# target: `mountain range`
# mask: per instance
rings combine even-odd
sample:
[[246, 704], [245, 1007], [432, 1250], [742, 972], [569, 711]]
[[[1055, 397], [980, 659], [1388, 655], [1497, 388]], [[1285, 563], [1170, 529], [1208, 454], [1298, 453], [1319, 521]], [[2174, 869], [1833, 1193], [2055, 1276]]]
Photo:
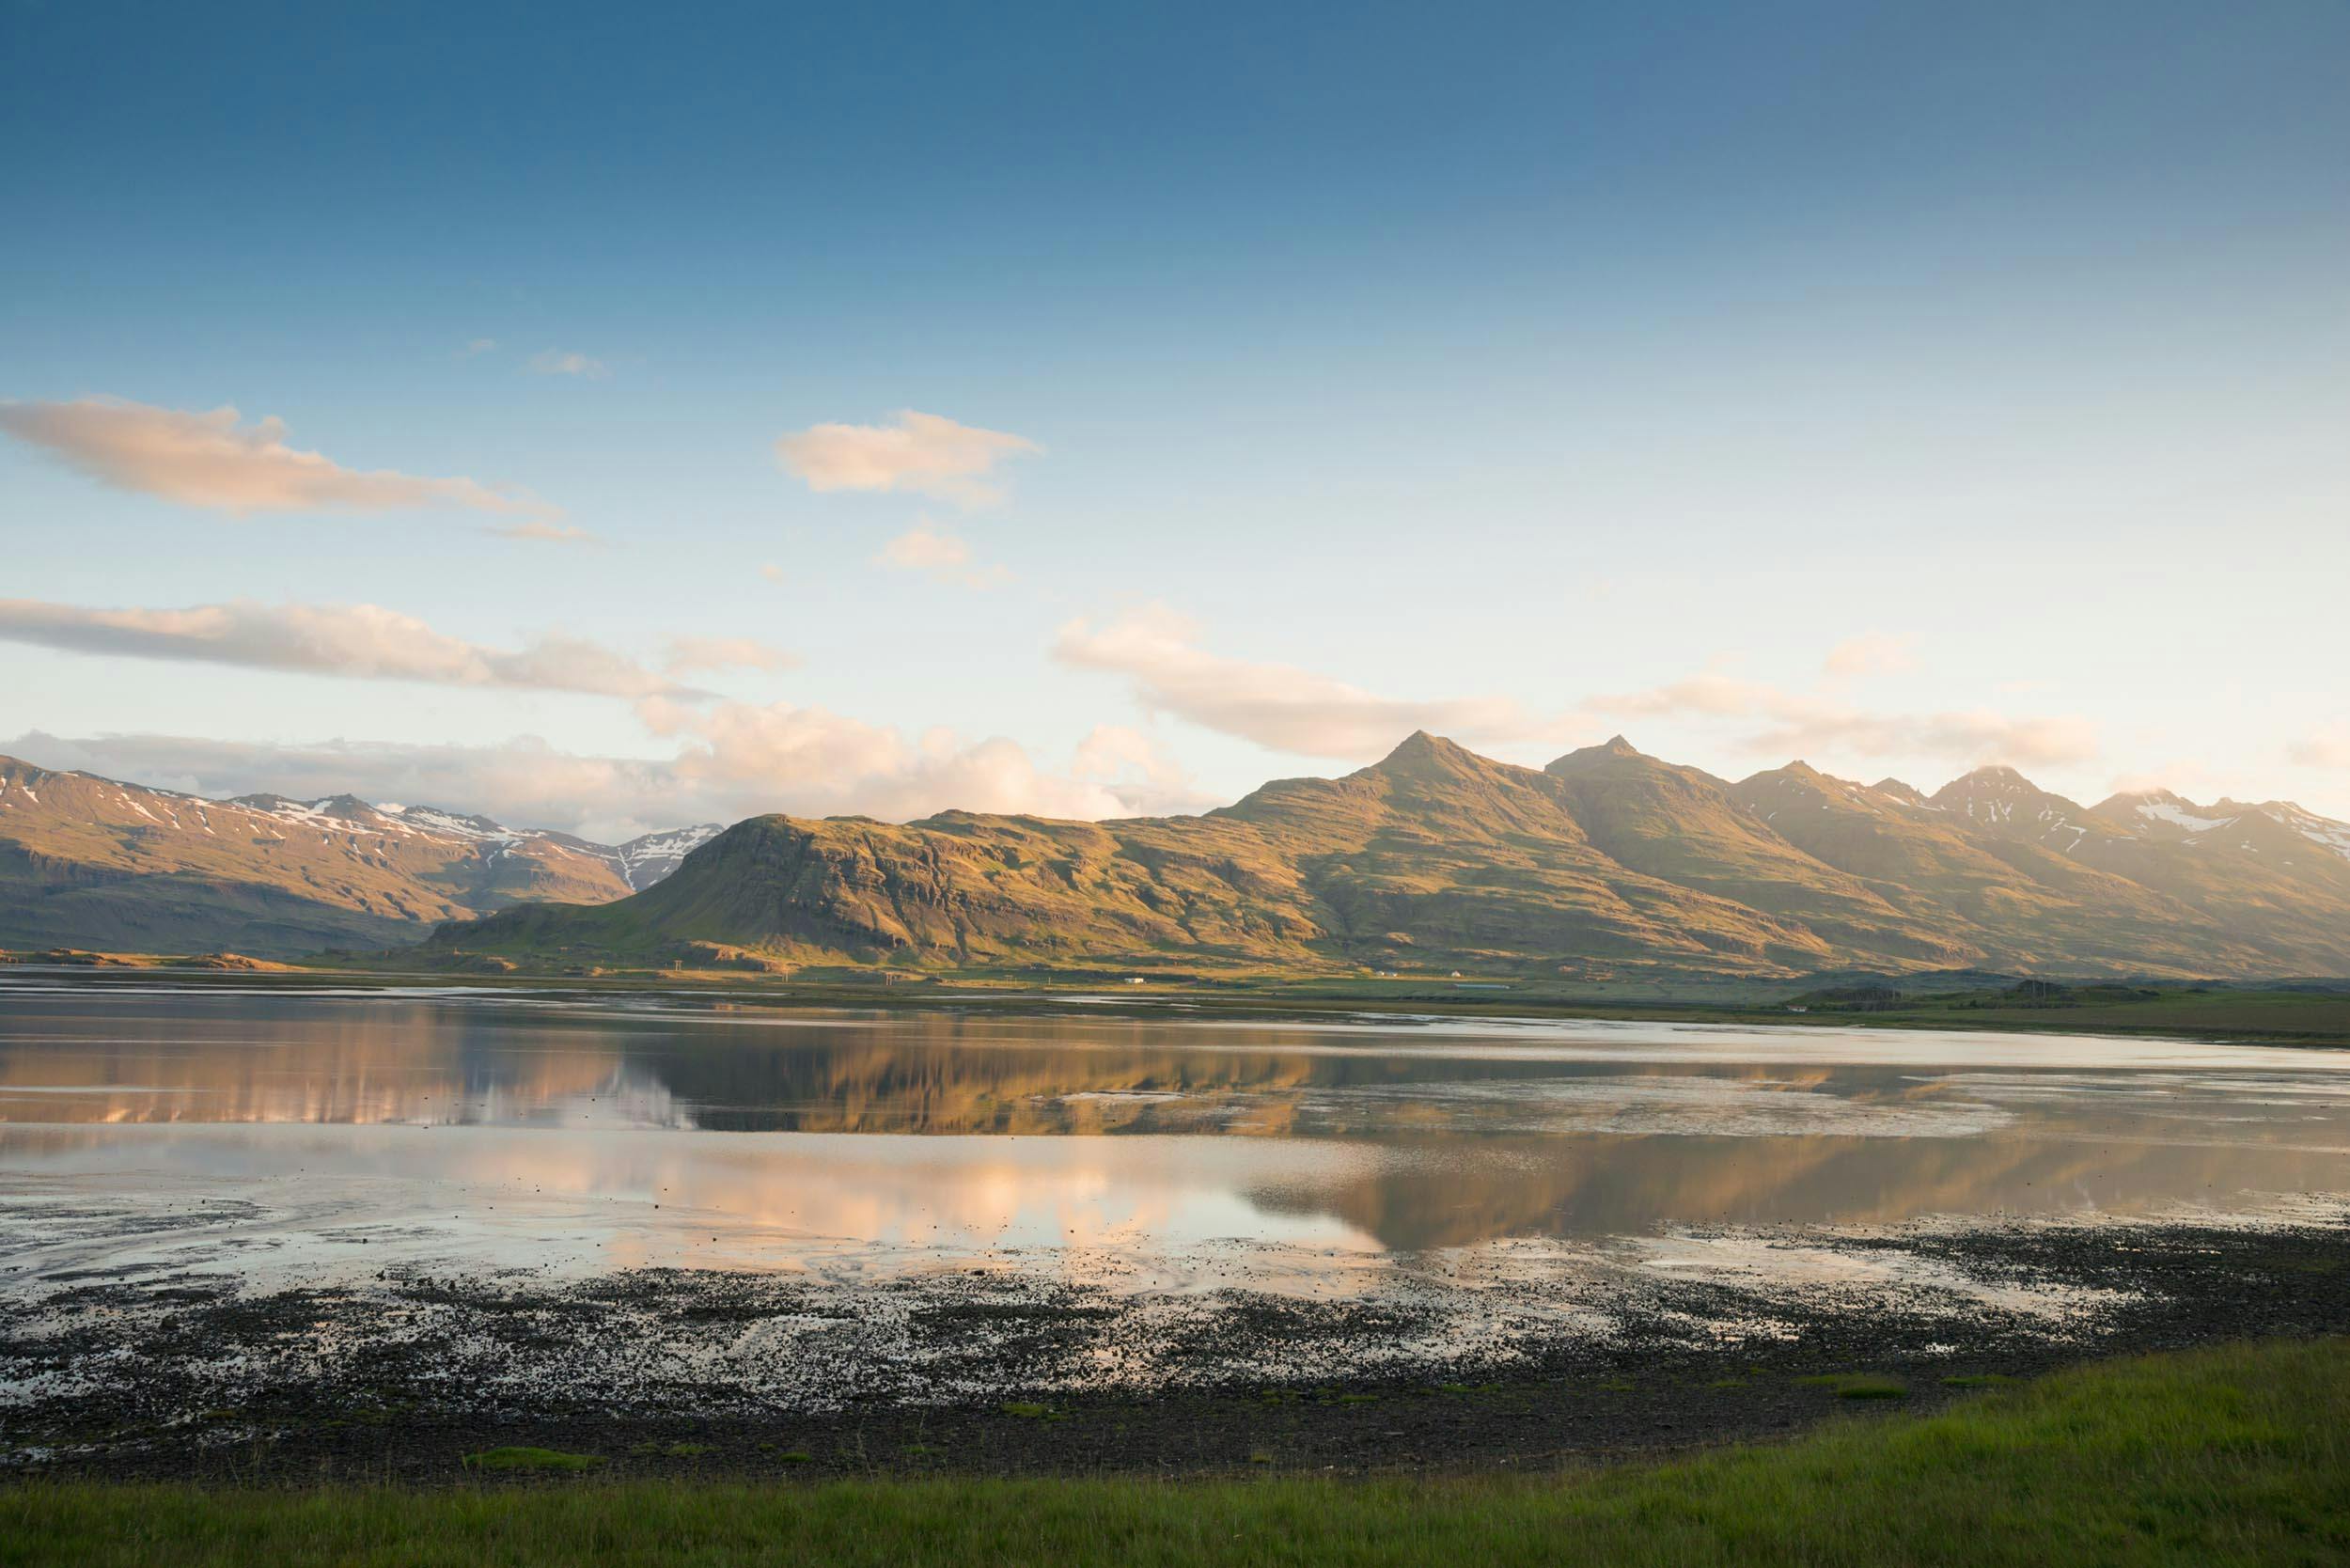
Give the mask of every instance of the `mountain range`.
[[0, 756], [0, 948], [67, 948], [179, 953], [231, 950], [259, 957], [294, 957], [331, 948], [375, 949], [417, 942], [435, 926], [537, 898], [584, 904], [621, 899], [653, 886], [722, 828], [716, 823], [654, 834], [612, 846], [556, 832], [509, 829], [488, 818], [419, 806], [367, 803], [347, 795], [306, 802], [266, 793], [214, 800], [70, 772], [55, 772]]
[[1488, 760], [1449, 741], [1416, 732], [1382, 761], [1340, 778], [1282, 779], [1204, 816], [1087, 823], [951, 811], [916, 823], [758, 816], [717, 834], [655, 886], [606, 903], [530, 902], [438, 930], [420, 956], [439, 962], [654, 967], [888, 965], [891, 969], [1488, 974], [1598, 979], [1685, 975], [1787, 977], [1830, 969], [1992, 968], [2034, 974], [2242, 978], [2350, 974], [2350, 827], [2283, 802], [2196, 804], [2166, 792], [2122, 794], [2087, 808], [1999, 766], [1974, 771], [1928, 795], [1893, 778], [1862, 785], [1795, 763], [1733, 782], [1642, 754], [1620, 737], [1534, 769]]

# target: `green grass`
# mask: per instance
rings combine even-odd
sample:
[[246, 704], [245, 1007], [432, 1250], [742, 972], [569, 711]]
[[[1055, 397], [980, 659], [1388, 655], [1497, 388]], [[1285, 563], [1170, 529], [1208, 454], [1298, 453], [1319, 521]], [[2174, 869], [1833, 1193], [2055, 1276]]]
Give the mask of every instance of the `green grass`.
[[0, 1490], [0, 1563], [289, 1565], [658, 1564], [1103, 1564], [1146, 1568], [1198, 1563], [1387, 1565], [1411, 1563], [1788, 1565], [2321, 1564], [2350, 1559], [2350, 1341], [2242, 1345], [2187, 1356], [2116, 1362], [1976, 1396], [1935, 1417], [1851, 1418], [1786, 1446], [1743, 1448], [1674, 1464], [1511, 1479], [1338, 1482], [1265, 1475], [1228, 1482], [870, 1481], [809, 1485], [616, 1484], [598, 1478], [553, 1477], [525, 1487], [475, 1483], [441, 1490], [258, 1491], [25, 1482]]
[[[1691, 973], [1625, 980], [1573, 980], [1532, 974], [1512, 977], [1507, 993], [1464, 993], [1443, 979], [1375, 981], [1351, 971], [1334, 974], [1268, 968], [1245, 974], [1170, 976], [1140, 996], [1107, 996], [1089, 1011], [1159, 1016], [1169, 995], [1179, 995], [1186, 1007], [1243, 1016], [1397, 1011], [1684, 1021], [1694, 1018], [1801, 1027], [1872, 1027], [2170, 1035], [2325, 1045], [2350, 1045], [2350, 986], [2340, 980], [2309, 982], [2153, 980], [2123, 986], [2079, 978], [2061, 1005], [2042, 1006], [2005, 994], [2007, 980], [1969, 991], [1921, 991], [1939, 977], [1910, 977], [1891, 1011], [1856, 1013], [1823, 1004], [1801, 1015], [1784, 1011], [1804, 982], [1790, 979], [1734, 978]], [[791, 980], [726, 970], [697, 974], [692, 988], [764, 1008], [934, 1009], [944, 1005], [1011, 1013], [1058, 1011], [1068, 995], [1115, 993], [1121, 970], [1064, 972], [1045, 968], [946, 970], [880, 984], [880, 972], [804, 972]], [[172, 959], [131, 954], [138, 966], [78, 972], [70, 983], [90, 989], [216, 985], [299, 994], [324, 986], [393, 991], [446, 979], [445, 972], [415, 970], [397, 955], [304, 961], [284, 974], [177, 968]], [[536, 972], [469, 975], [467, 984], [525, 994], [553, 989], [618, 994], [678, 994], [682, 982], [655, 970], [573, 977], [557, 968]]]
[[2339, 990], [2297, 991], [2282, 987], [2165, 984], [2124, 986], [2081, 982], [2045, 1003], [2006, 993], [1947, 994], [1906, 996], [1886, 1011], [1853, 1012], [1831, 1006], [1816, 1008], [1803, 1022], [1862, 1022], [1875, 1026], [2192, 1036], [2320, 1044], [2350, 1042], [2350, 995]]
[[486, 1472], [568, 1472], [593, 1469], [604, 1462], [600, 1456], [571, 1453], [533, 1447], [502, 1447], [464, 1456], [462, 1463], [467, 1468]]
[[1839, 1398], [1854, 1400], [1889, 1400], [1905, 1398], [1908, 1392], [1906, 1386], [1893, 1378], [1872, 1373], [1837, 1373], [1800, 1378], [1796, 1381], [1806, 1386], [1827, 1388]]

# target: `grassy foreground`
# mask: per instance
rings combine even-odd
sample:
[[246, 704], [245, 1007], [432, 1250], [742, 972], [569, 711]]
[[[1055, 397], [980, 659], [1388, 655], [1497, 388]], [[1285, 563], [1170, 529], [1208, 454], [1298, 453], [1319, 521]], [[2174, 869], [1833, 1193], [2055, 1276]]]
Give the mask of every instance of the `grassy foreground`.
[[1501, 1480], [1348, 1482], [1272, 1478], [1228, 1482], [873, 1481], [808, 1486], [611, 1485], [585, 1477], [524, 1487], [274, 1492], [34, 1482], [0, 1489], [0, 1564], [724, 1564], [767, 1562], [885, 1564], [1104, 1563], [1128, 1568], [1196, 1563], [1764, 1564], [2326, 1563], [2350, 1561], [2350, 1341], [2248, 1345], [2105, 1364], [1984, 1396], [1934, 1418], [1849, 1421], [1783, 1447], [1747, 1448], [1680, 1463]]

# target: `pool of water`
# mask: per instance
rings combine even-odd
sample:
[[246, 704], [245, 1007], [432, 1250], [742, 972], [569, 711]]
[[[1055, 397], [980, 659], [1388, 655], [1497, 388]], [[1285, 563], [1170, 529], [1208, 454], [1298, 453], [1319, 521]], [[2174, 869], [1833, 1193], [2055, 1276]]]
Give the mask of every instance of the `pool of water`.
[[2350, 1053], [2095, 1037], [1544, 1020], [1368, 1019], [1261, 1023], [1175, 1009], [1013, 1014], [979, 1007], [829, 1012], [661, 998], [84, 988], [21, 981], [0, 988], [0, 1280], [155, 1277], [190, 1266], [311, 1277], [418, 1267], [603, 1270], [653, 1264], [804, 1270], [859, 1279], [918, 1270], [1010, 1267], [1153, 1289], [1216, 1284], [1240, 1247], [1294, 1279], [1340, 1280], [1382, 1258], [1535, 1243], [1668, 1245], [1693, 1228], [1883, 1225], [1912, 1220], [2261, 1214], [2308, 1195], [2350, 1192]]

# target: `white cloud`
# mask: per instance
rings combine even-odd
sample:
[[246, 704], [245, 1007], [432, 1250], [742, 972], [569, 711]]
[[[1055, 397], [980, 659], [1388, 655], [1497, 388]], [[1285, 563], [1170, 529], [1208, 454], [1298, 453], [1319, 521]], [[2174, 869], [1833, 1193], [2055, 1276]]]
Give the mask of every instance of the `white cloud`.
[[1912, 673], [1919, 666], [1914, 653], [1915, 637], [1869, 633], [1846, 639], [1830, 651], [1824, 663], [1824, 672], [1830, 677], [1852, 678]]
[[793, 667], [800, 662], [791, 652], [748, 637], [685, 637], [672, 640], [666, 668], [674, 676], [698, 671], [737, 667], [774, 672]]
[[609, 368], [603, 362], [583, 353], [547, 349], [534, 355], [529, 362], [529, 368], [537, 374], [567, 376], [593, 380], [606, 379], [610, 374]]
[[2291, 760], [2299, 765], [2328, 768], [2350, 768], [2350, 723], [2338, 723], [2319, 727], [2311, 730], [2307, 735], [2288, 745], [2287, 751]]
[[1769, 711], [1794, 699], [1774, 687], [1742, 680], [1717, 671], [1709, 671], [1643, 691], [1593, 698], [1589, 705], [1603, 713], [1630, 717], [1693, 714], [1716, 717], [1740, 716], [1761, 710]]
[[1847, 713], [1826, 710], [1788, 719], [1747, 739], [1748, 750], [1785, 756], [1833, 753], [1878, 758], [1895, 756], [1948, 758], [1976, 764], [2005, 763], [2022, 767], [2082, 762], [2094, 759], [2102, 749], [2095, 725], [2079, 716], [2019, 717], [1983, 709], [1918, 714]]
[[232, 514], [343, 510], [368, 511], [448, 507], [526, 516], [557, 517], [557, 509], [516, 490], [491, 487], [466, 478], [421, 478], [387, 470], [357, 471], [287, 445], [285, 425], [273, 416], [242, 430], [233, 406], [197, 414], [106, 398], [87, 398], [69, 402], [0, 402], [0, 430], [51, 452], [62, 463], [107, 485]]
[[1425, 729], [1469, 744], [1567, 739], [1581, 728], [1566, 718], [1540, 718], [1511, 698], [1475, 698], [1416, 701], [1382, 698], [1326, 676], [1284, 665], [1247, 662], [1217, 655], [1198, 647], [1197, 624], [1163, 605], [1151, 605], [1099, 625], [1081, 619], [1063, 626], [1053, 650], [1055, 660], [1070, 667], [1123, 674], [1131, 681], [1136, 699], [1151, 712], [1167, 713], [1281, 751], [1357, 760], [1382, 756], [1413, 730]]
[[510, 825], [557, 828], [609, 841], [655, 829], [777, 811], [804, 817], [852, 814], [904, 821], [953, 808], [1091, 820], [1201, 804], [1173, 785], [1131, 781], [1082, 777], [1040, 767], [1021, 745], [1001, 737], [969, 741], [939, 729], [916, 737], [813, 707], [725, 703], [701, 715], [655, 698], [642, 705], [650, 723], [682, 742], [672, 757], [645, 760], [560, 753], [532, 736], [491, 746], [394, 745], [337, 740], [314, 745], [227, 742], [147, 734], [62, 738], [35, 731], [0, 743], [0, 748], [45, 767], [71, 768], [216, 797], [268, 791], [304, 799], [337, 793], [482, 812]]
[[2112, 777], [2106, 788], [2108, 794], [2132, 794], [2165, 791], [2186, 796], [2200, 795], [2214, 798], [2235, 793], [2235, 789], [2200, 759], [2179, 758], [2159, 761], [2148, 768]]
[[1089, 819], [1124, 814], [1128, 804], [1107, 785], [1041, 771], [1016, 743], [998, 737], [968, 744], [942, 728], [911, 739], [902, 732], [811, 707], [720, 703], [705, 714], [683, 715], [688, 740], [672, 765], [674, 776], [688, 795], [733, 802], [746, 809], [789, 810], [801, 814], [856, 813], [900, 821], [951, 808]]
[[967, 508], [991, 504], [1003, 498], [1000, 487], [986, 480], [999, 462], [1042, 450], [1035, 443], [1017, 435], [965, 426], [943, 416], [908, 410], [898, 413], [896, 425], [873, 427], [827, 422], [781, 437], [775, 445], [779, 463], [817, 492], [851, 491], [910, 492], [927, 494]]
[[225, 665], [261, 669], [465, 686], [529, 688], [632, 698], [693, 695], [601, 645], [571, 638], [543, 638], [515, 650], [498, 650], [444, 635], [415, 618], [377, 605], [263, 604], [250, 600], [177, 608], [94, 608], [27, 600], [0, 601], [0, 639], [79, 652]]
[[1872, 712], [1829, 699], [1711, 671], [1643, 691], [1592, 698], [1587, 705], [1600, 714], [1756, 720], [1762, 726], [1731, 742], [1747, 752], [1780, 757], [1903, 757], [2028, 765], [2078, 762], [2094, 757], [2100, 748], [2094, 726], [2078, 716], [2017, 717], [1984, 709], [1913, 713]]
[[468, 341], [459, 353], [458, 357], [468, 358], [494, 351], [498, 346], [496, 340], [487, 337], [478, 337]]
[[1201, 811], [1218, 803], [1197, 789], [1185, 769], [1159, 742], [1139, 730], [1127, 726], [1097, 725], [1077, 746], [1070, 772], [1073, 778], [1108, 785], [1132, 810], [1154, 816]]
[[1105, 780], [1135, 773], [1155, 784], [1175, 785], [1183, 782], [1183, 769], [1154, 739], [1128, 726], [1097, 725], [1077, 746], [1072, 772], [1080, 778]]
[[1010, 580], [1010, 572], [999, 565], [981, 567], [975, 565], [973, 553], [967, 541], [950, 530], [940, 528], [928, 518], [922, 518], [906, 533], [888, 541], [874, 558], [875, 564], [896, 571], [922, 572], [936, 581], [978, 588], [991, 588]]
[[346, 792], [366, 799], [481, 812], [509, 825], [557, 828], [609, 841], [697, 821], [687, 801], [670, 802], [666, 762], [563, 754], [533, 736], [484, 746], [330, 741], [306, 745], [227, 741], [149, 734], [112, 734], [70, 739], [32, 731], [0, 743], [0, 749], [52, 769], [72, 769], [217, 798], [271, 792], [302, 800]]

